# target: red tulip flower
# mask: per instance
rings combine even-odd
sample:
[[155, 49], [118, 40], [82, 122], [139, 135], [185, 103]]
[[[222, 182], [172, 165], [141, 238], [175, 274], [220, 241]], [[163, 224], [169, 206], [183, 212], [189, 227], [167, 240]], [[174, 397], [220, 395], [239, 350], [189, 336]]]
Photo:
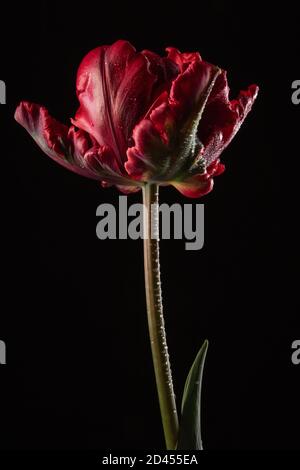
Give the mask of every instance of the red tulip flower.
[[220, 155], [235, 135], [249, 111], [257, 95], [258, 87], [252, 84], [247, 91], [242, 91], [236, 100], [230, 101], [225, 71], [203, 60], [198, 53], [181, 53], [173, 48], [167, 48], [167, 56], [162, 58], [151, 51], [136, 52], [132, 45], [125, 41], [118, 41], [112, 45], [98, 47], [87, 54], [79, 67], [77, 78], [77, 94], [80, 106], [70, 128], [53, 119], [43, 106], [22, 101], [15, 113], [15, 119], [24, 126], [44, 152], [54, 160], [74, 172], [100, 181], [105, 186], [114, 184], [125, 193], [137, 191], [147, 182], [162, 185], [173, 185], [183, 194], [190, 197], [199, 197], [211, 191], [213, 186], [213, 177], [224, 171], [224, 166], [219, 160]]
[[137, 52], [127, 41], [119, 41], [111, 46], [98, 47], [86, 55], [79, 68], [77, 78], [77, 94], [80, 106], [70, 127], [60, 123], [50, 116], [45, 107], [23, 101], [16, 110], [15, 118], [31, 135], [44, 152], [51, 158], [65, 167], [77, 173], [100, 181], [104, 186], [115, 185], [126, 194], [142, 189], [145, 210], [143, 223], [146, 297], [149, 331], [157, 388], [167, 449], [202, 449], [200, 426], [200, 396], [202, 372], [207, 346], [207, 341], [200, 350], [188, 376], [182, 399], [181, 420], [179, 426], [164, 324], [159, 265], [159, 240], [151, 235], [159, 233], [158, 192], [159, 185], [172, 185], [187, 197], [199, 197], [211, 191], [213, 186], [213, 178], [224, 171], [224, 165], [220, 161], [220, 155], [234, 137], [251, 108], [259, 88], [254, 85], [241, 92], [236, 100], [230, 101], [225, 71], [202, 60], [198, 53], [181, 53], [173, 48], [167, 48], [167, 56], [162, 58], [151, 51]]

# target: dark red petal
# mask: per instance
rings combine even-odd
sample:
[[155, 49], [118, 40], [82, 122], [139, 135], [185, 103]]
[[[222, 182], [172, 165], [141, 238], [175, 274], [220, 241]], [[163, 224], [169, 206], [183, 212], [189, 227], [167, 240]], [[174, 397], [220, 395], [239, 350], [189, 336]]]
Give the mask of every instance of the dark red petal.
[[80, 129], [76, 130], [73, 126], [69, 129], [64, 125], [52, 118], [44, 107], [36, 104], [26, 102], [22, 102], [18, 107], [15, 114], [15, 118], [29, 133], [44, 152], [51, 158], [61, 165], [74, 172], [87, 177], [98, 180], [109, 179], [114, 183], [123, 184], [127, 184], [128, 180], [120, 175], [116, 162], [115, 156], [109, 148], [105, 146], [101, 147], [85, 132]]
[[183, 181], [177, 182], [179, 181], [173, 181], [172, 184], [177, 190], [185, 196], [191, 198], [198, 198], [207, 194], [213, 189], [213, 179], [205, 175], [197, 175], [188, 178]]
[[195, 112], [199, 114], [201, 107], [205, 105], [214, 83], [219, 72], [219, 68], [196, 59], [191, 62], [183, 73], [178, 75], [172, 85], [170, 93], [170, 101], [171, 105], [178, 115], [179, 119], [183, 120], [194, 117]]
[[208, 165], [220, 156], [221, 153], [231, 141], [237, 132], [249, 112], [258, 93], [258, 87], [254, 85], [250, 86], [247, 91], [242, 91], [237, 100], [229, 101], [229, 89], [226, 77], [226, 72], [223, 70], [217, 79], [204, 111], [203, 115], [198, 128], [198, 135], [200, 140], [204, 145], [205, 150], [204, 155], [205, 160]]
[[165, 145], [159, 133], [151, 121], [147, 119], [143, 119], [133, 132], [133, 137], [136, 144], [135, 147], [132, 147], [127, 150], [127, 161], [125, 164], [125, 169], [129, 175], [137, 179], [147, 180], [150, 179], [153, 174], [157, 174], [160, 172], [159, 168], [163, 161], [162, 157], [166, 154], [167, 150]]
[[224, 172], [225, 170], [225, 166], [222, 162], [221, 164], [219, 159], [216, 160], [208, 166], [206, 171], [209, 176], [212, 177], [218, 176]]
[[73, 122], [78, 127], [88, 132], [96, 139], [100, 146], [107, 145], [111, 148], [121, 163], [125, 159], [128, 142], [131, 137], [134, 125], [145, 114], [151, 103], [152, 89], [157, 77], [150, 72], [148, 59], [142, 53], [136, 53], [134, 48], [127, 41], [118, 41], [111, 46], [105, 46], [95, 49], [86, 55], [79, 68], [77, 78], [77, 92], [80, 103], [80, 107]]
[[197, 126], [204, 107], [219, 71], [217, 67], [202, 62], [198, 54], [187, 54], [182, 56], [180, 60], [187, 65], [183, 72], [173, 81], [169, 96], [164, 92], [146, 116], [135, 128], [133, 134], [135, 145], [127, 151], [127, 160], [125, 167], [128, 173], [135, 178], [161, 180], [172, 179], [180, 172], [183, 167], [188, 166], [189, 158], [194, 158], [193, 149], [196, 139]]
[[82, 149], [88, 146], [87, 140], [88, 136], [81, 135], [78, 139], [68, 136], [68, 127], [60, 123], [49, 115], [48, 111], [43, 107], [37, 104], [22, 101], [16, 110], [15, 115], [16, 121], [24, 127], [33, 138], [42, 150], [51, 158], [64, 167], [81, 175], [97, 179], [84, 166], [82, 159]]
[[130, 179], [121, 173], [118, 164], [114, 155], [109, 147], [105, 146], [100, 147], [97, 145], [86, 152], [83, 158], [85, 166], [92, 174], [98, 175], [97, 179], [101, 179], [101, 184], [106, 187], [113, 185], [131, 187], [130, 192], [134, 192], [136, 190], [134, 188], [140, 184]]
[[105, 180], [102, 180], [101, 182], [101, 186], [104, 188], [110, 187], [114, 184], [123, 194], [131, 194], [141, 190], [141, 186], [137, 186], [132, 184], [130, 185], [118, 184], [115, 182], [116, 183], [111, 183]]
[[198, 52], [186, 53], [181, 53], [178, 49], [171, 47], [169, 47], [165, 49], [168, 53], [168, 58], [174, 62], [175, 63], [176, 63], [180, 70], [180, 74], [184, 72], [186, 68], [186, 66], [195, 61], [199, 62], [200, 61], [202, 60], [200, 55]]
[[116, 185], [116, 186], [122, 193], [128, 195], [126, 194], [131, 194], [137, 192], [141, 190], [141, 186], [129, 185]]
[[161, 57], [149, 50], [145, 50], [141, 53], [147, 58], [149, 65], [149, 70], [156, 78], [152, 91], [151, 102], [153, 103], [159, 95], [165, 91], [169, 91], [172, 82], [177, 76], [180, 70], [178, 65], [172, 60], [167, 57]]
[[204, 174], [197, 174], [191, 177], [187, 177], [181, 181], [175, 181], [171, 184], [178, 189], [181, 193], [188, 197], [194, 198], [198, 198], [210, 192], [213, 188], [214, 183], [212, 178], [221, 174], [225, 171], [225, 166], [218, 159], [209, 166]]
[[158, 106], [153, 109], [150, 113], [149, 118], [143, 120], [134, 128], [133, 135], [135, 146], [128, 149], [127, 154], [127, 161], [125, 164], [125, 168], [129, 175], [134, 178], [146, 181], [154, 177], [158, 180], [164, 176], [170, 169], [176, 155], [174, 139], [177, 139], [176, 124], [174, 115], [168, 103], [168, 96], [164, 94], [164, 99], [157, 100]]

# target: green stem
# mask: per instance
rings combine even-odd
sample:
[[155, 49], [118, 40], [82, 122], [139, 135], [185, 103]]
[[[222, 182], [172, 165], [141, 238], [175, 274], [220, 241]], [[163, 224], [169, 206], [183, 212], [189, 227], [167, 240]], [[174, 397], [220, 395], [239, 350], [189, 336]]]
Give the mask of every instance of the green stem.
[[172, 450], [176, 449], [178, 437], [178, 419], [168, 351], [163, 313], [160, 273], [159, 252], [159, 227], [158, 186], [155, 184], [146, 184], [143, 188], [144, 218], [144, 253], [145, 281], [148, 323], [152, 354], [162, 421], [167, 449]]

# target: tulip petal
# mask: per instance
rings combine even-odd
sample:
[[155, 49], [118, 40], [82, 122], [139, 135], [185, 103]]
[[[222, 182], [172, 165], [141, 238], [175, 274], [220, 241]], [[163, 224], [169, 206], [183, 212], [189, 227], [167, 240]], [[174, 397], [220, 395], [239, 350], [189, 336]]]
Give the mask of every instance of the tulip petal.
[[[131, 177], [143, 180], [148, 180], [152, 178], [156, 181], [176, 179], [177, 175], [191, 166], [198, 154], [196, 130], [206, 103], [220, 70], [216, 67], [201, 61], [199, 54], [183, 54], [182, 64], [178, 63], [182, 71], [173, 82], [169, 94], [165, 92], [158, 98], [150, 113], [134, 128], [133, 135], [135, 146], [128, 149], [125, 169]], [[173, 49], [171, 56], [175, 53]]]
[[222, 152], [231, 141], [239, 129], [244, 120], [251, 109], [258, 92], [258, 87], [254, 85], [250, 86], [247, 91], [242, 91], [237, 99], [229, 102], [229, 89], [226, 77], [226, 72], [223, 70], [217, 79], [198, 127], [198, 134], [199, 138], [204, 145], [204, 157], [207, 164], [209, 164], [219, 157]]
[[100, 146], [107, 145], [111, 148], [120, 162], [124, 161], [134, 125], [141, 119], [151, 104], [152, 88], [156, 80], [155, 76], [150, 72], [147, 57], [141, 53], [136, 53], [135, 49], [127, 41], [118, 41], [111, 46], [103, 46], [95, 49], [86, 55], [79, 68], [77, 78], [77, 93], [80, 103], [80, 107], [76, 114], [73, 124], [89, 133], [96, 139]]
[[155, 82], [152, 89], [151, 103], [154, 103], [157, 98], [165, 91], [169, 92], [171, 86], [173, 81], [177, 76], [180, 70], [178, 65], [172, 60], [168, 57], [161, 57], [149, 50], [145, 50], [141, 53], [146, 57], [149, 64], [149, 70], [156, 78]]
[[192, 176], [184, 178], [182, 181], [173, 181], [172, 184], [177, 190], [187, 197], [194, 198], [198, 198], [207, 194], [212, 191], [214, 183], [213, 181], [213, 177], [217, 176], [224, 172], [225, 166], [218, 160], [216, 160], [208, 167], [205, 173]]
[[126, 195], [131, 194], [137, 192], [141, 190], [141, 186], [131, 185], [123, 185], [117, 184], [116, 186], [122, 193]]
[[187, 178], [179, 182], [175, 181], [171, 184], [182, 194], [187, 197], [192, 198], [198, 198], [203, 196], [207, 194], [212, 191], [213, 187], [213, 179], [208, 178], [204, 175], [198, 175], [191, 177]]
[[16, 110], [15, 115], [16, 121], [24, 127], [43, 151], [46, 154], [52, 159], [61, 165], [70, 170], [81, 175], [96, 179], [100, 179], [84, 167], [83, 154], [91, 144], [89, 136], [81, 131], [79, 133], [69, 132], [68, 127], [62, 124], [50, 116], [47, 109], [37, 104], [22, 101]]
[[52, 159], [66, 168], [80, 175], [97, 180], [110, 182], [112, 184], [121, 184], [136, 187], [136, 183], [121, 175], [117, 162], [110, 148], [106, 146], [99, 147], [95, 140], [85, 132], [80, 129], [76, 130], [73, 126], [69, 128], [51, 117], [45, 108], [37, 104], [26, 102], [21, 102], [16, 111], [15, 118], [29, 133], [44, 152]]
[[[203, 111], [203, 101], [205, 104], [207, 100], [217, 76], [220, 72], [219, 68], [201, 60], [199, 54], [182, 54], [184, 63], [182, 67], [182, 71], [173, 82], [170, 92], [170, 101], [173, 108], [178, 113], [178, 117], [183, 121], [188, 117], [192, 117], [196, 113], [198, 117], [199, 111]], [[188, 55], [191, 59], [189, 63], [184, 57]]]
[[[169, 115], [170, 119], [170, 126], [173, 126], [173, 117], [168, 114], [170, 112], [166, 103], [162, 103], [159, 107], [152, 111], [149, 119], [143, 119], [135, 128], [133, 132], [133, 138], [135, 142], [135, 147], [128, 148], [127, 155], [127, 161], [125, 164], [125, 169], [130, 175], [143, 180], [149, 180], [154, 174], [157, 180], [160, 175], [164, 174], [166, 170], [166, 166], [169, 166], [173, 148], [172, 143], [167, 132], [167, 126], [162, 123], [167, 120], [167, 116]], [[157, 127], [152, 119], [154, 115], [159, 116]]]

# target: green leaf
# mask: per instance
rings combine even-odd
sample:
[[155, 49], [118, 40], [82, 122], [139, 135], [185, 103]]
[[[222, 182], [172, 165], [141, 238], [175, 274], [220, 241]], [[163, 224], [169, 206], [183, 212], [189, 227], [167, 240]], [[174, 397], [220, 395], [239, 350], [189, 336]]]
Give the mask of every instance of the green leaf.
[[208, 342], [206, 339], [199, 351], [187, 377], [183, 393], [181, 413], [181, 419], [179, 433], [179, 438], [177, 448], [179, 450], [202, 450], [201, 429], [201, 388], [203, 371], [206, 354], [208, 346]]

